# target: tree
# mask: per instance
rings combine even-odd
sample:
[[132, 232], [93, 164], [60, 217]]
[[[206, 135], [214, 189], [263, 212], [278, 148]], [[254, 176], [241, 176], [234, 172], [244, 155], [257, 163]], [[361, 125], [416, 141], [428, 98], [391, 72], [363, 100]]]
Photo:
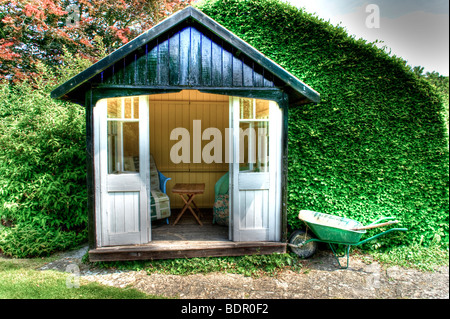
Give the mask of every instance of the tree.
[[97, 59], [100, 44], [104, 45], [109, 53], [132, 39], [158, 22], [167, 15], [190, 4], [190, 0], [47, 0], [0, 0], [0, 79], [5, 79], [16, 82], [37, 77], [39, 72], [38, 64], [42, 63], [48, 67], [53, 68], [63, 62], [64, 47], [72, 54], [79, 54], [93, 62]]
[[434, 85], [440, 94], [448, 95], [449, 93], [449, 78], [450, 77], [441, 75], [437, 72], [435, 71], [431, 72], [427, 72], [424, 77], [433, 85]]

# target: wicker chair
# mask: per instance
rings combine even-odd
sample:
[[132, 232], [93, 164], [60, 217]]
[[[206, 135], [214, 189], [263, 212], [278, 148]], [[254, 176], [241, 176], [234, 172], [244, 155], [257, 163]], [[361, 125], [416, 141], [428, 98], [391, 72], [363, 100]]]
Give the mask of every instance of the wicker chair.
[[215, 223], [219, 225], [228, 226], [229, 222], [229, 173], [227, 172], [216, 182], [215, 187], [215, 200], [213, 208], [213, 224]]
[[167, 181], [172, 179], [166, 177], [157, 169], [156, 164], [151, 153], [150, 156], [150, 179], [151, 183], [150, 188], [150, 197], [151, 201], [150, 205], [151, 209], [151, 220], [157, 220], [166, 218], [167, 225], [169, 223], [169, 217], [171, 216], [170, 203], [169, 197], [166, 193], [166, 187]]

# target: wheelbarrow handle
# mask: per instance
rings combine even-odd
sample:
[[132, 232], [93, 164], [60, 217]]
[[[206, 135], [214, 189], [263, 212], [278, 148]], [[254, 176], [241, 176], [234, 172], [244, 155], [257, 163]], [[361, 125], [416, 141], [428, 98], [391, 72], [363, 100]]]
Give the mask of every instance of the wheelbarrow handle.
[[382, 217], [373, 222], [366, 226], [369, 226], [377, 224], [382, 221], [389, 220], [394, 220], [397, 218], [390, 216], [392, 217]]
[[377, 224], [371, 224], [366, 226], [355, 228], [350, 229], [350, 230], [355, 231], [370, 229], [376, 228], [384, 226], [386, 226], [398, 223], [400, 221], [396, 220], [395, 221], [391, 221], [383, 223]]
[[408, 231], [408, 229], [406, 228], [391, 228], [383, 232], [371, 237], [359, 242], [353, 245], [355, 245], [355, 246], [364, 244], [365, 243], [374, 239], [378, 238], [378, 237], [386, 235], [388, 233], [396, 231]]

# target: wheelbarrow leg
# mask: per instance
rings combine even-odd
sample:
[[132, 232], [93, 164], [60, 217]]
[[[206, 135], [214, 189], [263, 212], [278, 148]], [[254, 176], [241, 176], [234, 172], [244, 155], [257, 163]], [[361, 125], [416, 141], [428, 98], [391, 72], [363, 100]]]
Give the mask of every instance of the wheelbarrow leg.
[[[333, 254], [337, 261], [341, 269], [347, 269], [349, 264], [349, 253], [351, 246], [352, 245], [348, 245], [346, 246], [344, 255], [338, 256], [334, 248], [332, 243], [329, 243], [329, 245], [333, 253]], [[347, 258], [346, 265], [344, 268], [341, 264], [339, 259], [340, 257], [344, 257], [346, 256]]]

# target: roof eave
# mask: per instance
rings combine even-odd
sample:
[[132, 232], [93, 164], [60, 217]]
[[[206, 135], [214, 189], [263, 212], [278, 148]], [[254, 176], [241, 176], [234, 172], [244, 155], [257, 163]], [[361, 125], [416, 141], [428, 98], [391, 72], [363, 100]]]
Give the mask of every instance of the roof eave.
[[[169, 18], [162, 21], [158, 24], [143, 33], [134, 39], [113, 52], [104, 58], [100, 60], [86, 69], [59, 86], [51, 92], [51, 97], [57, 99], [66, 95], [71, 91], [77, 88], [121, 59], [126, 55], [131, 52], [162, 34], [168, 29], [180, 23], [191, 16], [189, 10], [180, 10]], [[171, 19], [176, 16], [180, 16], [180, 19]]]

